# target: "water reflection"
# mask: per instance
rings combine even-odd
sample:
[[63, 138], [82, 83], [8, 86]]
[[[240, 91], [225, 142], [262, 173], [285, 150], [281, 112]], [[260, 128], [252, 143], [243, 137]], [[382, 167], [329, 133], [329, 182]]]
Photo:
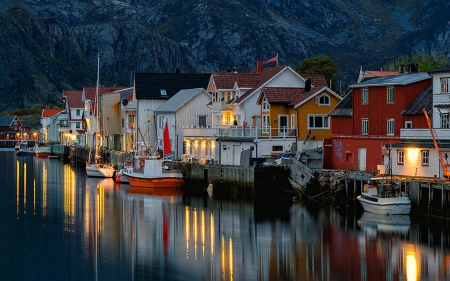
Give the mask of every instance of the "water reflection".
[[[236, 202], [220, 199], [217, 192], [212, 196], [194, 197], [184, 193], [179, 189], [149, 189], [118, 185], [111, 179], [86, 178], [84, 170], [55, 160], [19, 157], [0, 153], [0, 168], [8, 174], [3, 194], [0, 200], [0, 213], [5, 231], [0, 231], [1, 260], [0, 269], [6, 280], [266, 280], [450, 280], [449, 230], [446, 222], [420, 219], [411, 220], [410, 216], [381, 216], [349, 210], [336, 210], [318, 205], [296, 202], [287, 206], [271, 205], [271, 200], [260, 202]], [[264, 206], [267, 211], [279, 208], [280, 212], [263, 212]]]

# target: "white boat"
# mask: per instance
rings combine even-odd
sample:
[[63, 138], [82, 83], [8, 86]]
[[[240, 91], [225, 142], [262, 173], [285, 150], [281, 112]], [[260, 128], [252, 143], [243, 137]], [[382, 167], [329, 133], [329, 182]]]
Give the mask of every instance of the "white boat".
[[[95, 177], [112, 178], [115, 173], [115, 168], [113, 164], [105, 163], [102, 162], [101, 156], [99, 156], [99, 143], [93, 144], [94, 134], [96, 139], [98, 135], [99, 121], [99, 113], [100, 115], [99, 106], [99, 74], [100, 56], [98, 56], [98, 60], [97, 81], [96, 88], [95, 105], [92, 122], [93, 128], [91, 132], [91, 140], [89, 154], [89, 159], [86, 163], [86, 173], [88, 177]], [[93, 157], [91, 155], [92, 147], [95, 146], [95, 153]]]
[[35, 157], [42, 158], [48, 158], [50, 155], [51, 157], [51, 147], [49, 146], [39, 146], [37, 143], [33, 148]]
[[401, 185], [400, 185], [391, 179], [383, 178], [371, 178], [371, 183], [364, 186], [364, 191], [356, 198], [361, 204], [365, 212], [376, 213], [374, 214], [391, 215], [400, 214], [409, 215], [411, 210], [411, 202], [407, 194], [401, 190]]

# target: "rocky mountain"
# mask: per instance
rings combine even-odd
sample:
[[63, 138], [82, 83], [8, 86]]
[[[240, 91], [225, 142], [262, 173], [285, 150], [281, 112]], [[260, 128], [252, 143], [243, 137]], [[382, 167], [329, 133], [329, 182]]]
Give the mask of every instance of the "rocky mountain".
[[446, 0], [375, 0], [315, 0], [305, 1], [283, 0], [95, 0], [5, 0], [0, 2], [0, 97], [2, 101], [0, 111], [45, 104], [58, 100], [64, 88], [80, 90], [85, 86], [95, 86], [97, 69], [97, 51], [100, 55], [100, 84], [131, 86], [134, 72], [172, 72], [179, 66], [183, 72], [200, 72], [223, 71], [235, 67], [240, 71], [247, 71], [254, 68], [257, 60], [264, 60], [279, 54], [279, 63], [296, 67], [304, 58], [319, 55], [328, 55], [339, 64], [340, 71], [336, 78], [341, 88], [355, 82], [361, 65], [365, 69], [378, 69], [401, 56], [416, 53], [446, 54], [450, 43], [450, 30], [449, 23], [450, 2]]

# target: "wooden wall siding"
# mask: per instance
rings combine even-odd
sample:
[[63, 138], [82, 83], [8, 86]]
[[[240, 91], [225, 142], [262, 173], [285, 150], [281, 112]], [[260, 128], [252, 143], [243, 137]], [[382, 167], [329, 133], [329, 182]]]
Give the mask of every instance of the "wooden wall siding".
[[405, 122], [407, 121], [411, 121], [412, 123], [412, 128], [416, 128], [414, 129], [421, 128], [428, 128], [428, 125], [425, 117], [424, 114], [421, 114], [417, 115], [408, 115], [404, 116], [404, 120], [402, 128], [405, 128]]
[[121, 120], [120, 103], [119, 105], [120, 99], [120, 93], [109, 93], [101, 96], [102, 113], [101, 118], [102, 124], [99, 126], [102, 128], [102, 132], [106, 135], [117, 134], [121, 134]]
[[[391, 149], [392, 169], [394, 175], [400, 175], [422, 177], [427, 177], [432, 178], [435, 174], [438, 178], [442, 178], [443, 171], [440, 165], [438, 156], [436, 150], [432, 148], [419, 148], [414, 151], [414, 154], [419, 154], [421, 150], [429, 150], [429, 165], [422, 165], [420, 155], [413, 161], [409, 160], [408, 148], [404, 148], [404, 154], [405, 156], [403, 165], [399, 165], [396, 158], [398, 149]], [[445, 153], [450, 154], [450, 151], [441, 150], [441, 155], [444, 155]], [[388, 156], [384, 156], [386, 157], [385, 162], [389, 161]]]
[[354, 133], [353, 119], [352, 116], [332, 116], [331, 129], [331, 136], [341, 136], [345, 135], [346, 136], [353, 135]]
[[331, 166], [326, 168], [349, 170], [358, 170], [359, 164], [359, 157], [358, 153], [360, 148], [366, 148], [366, 172], [377, 172], [377, 165], [383, 164], [382, 147], [390, 141], [380, 139], [372, 140], [349, 138], [341, 138], [337, 137], [332, 139], [331, 144], [331, 150], [329, 146], [327, 147], [332, 155], [324, 155], [324, 157], [328, 159], [327, 164], [331, 161]]
[[400, 136], [400, 128], [404, 128], [404, 117], [401, 113], [420, 93], [429, 83], [429, 80], [425, 80], [414, 84], [403, 86], [394, 86], [394, 104], [387, 104], [387, 86], [373, 87], [369, 87], [369, 102], [366, 106], [361, 104], [361, 88], [354, 89], [353, 106], [354, 130], [356, 135], [361, 135], [361, 118], [369, 118], [369, 135], [387, 136], [387, 119], [394, 118], [395, 122], [394, 127], [394, 136]]
[[[299, 141], [303, 141], [308, 131], [308, 115], [325, 115], [329, 114], [332, 109], [337, 105], [340, 100], [329, 93], [328, 95], [330, 98], [330, 106], [320, 106], [315, 102], [315, 98], [311, 99], [304, 104], [299, 107], [298, 110], [299, 115], [298, 120], [298, 126], [299, 130], [298, 137]], [[314, 139], [320, 141], [331, 137], [331, 127], [333, 122], [332, 118], [329, 118], [330, 129], [311, 129], [312, 134], [316, 134]]]
[[200, 93], [200, 94], [196, 96], [179, 109], [176, 115], [177, 123], [177, 128], [181, 128], [189, 126], [190, 127], [195, 126], [199, 127], [199, 116], [206, 116], [206, 125], [211, 127], [212, 123], [211, 115], [211, 109], [206, 106], [211, 100], [208, 95], [204, 93]]
[[288, 108], [285, 107], [285, 105], [277, 104], [271, 104], [270, 107], [270, 123], [272, 128], [271, 133], [272, 136], [278, 136], [279, 127], [280, 127], [279, 121], [278, 119], [279, 115], [287, 115], [288, 121], [288, 128], [289, 126], [289, 112]]

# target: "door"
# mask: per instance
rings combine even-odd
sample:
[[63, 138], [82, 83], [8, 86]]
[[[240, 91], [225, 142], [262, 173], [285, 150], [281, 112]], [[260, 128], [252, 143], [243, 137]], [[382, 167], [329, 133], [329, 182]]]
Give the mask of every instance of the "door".
[[288, 116], [284, 115], [280, 115], [279, 118], [279, 136], [283, 136], [286, 135], [288, 126]]
[[366, 171], [366, 148], [359, 148], [358, 151], [358, 167], [360, 171]]

